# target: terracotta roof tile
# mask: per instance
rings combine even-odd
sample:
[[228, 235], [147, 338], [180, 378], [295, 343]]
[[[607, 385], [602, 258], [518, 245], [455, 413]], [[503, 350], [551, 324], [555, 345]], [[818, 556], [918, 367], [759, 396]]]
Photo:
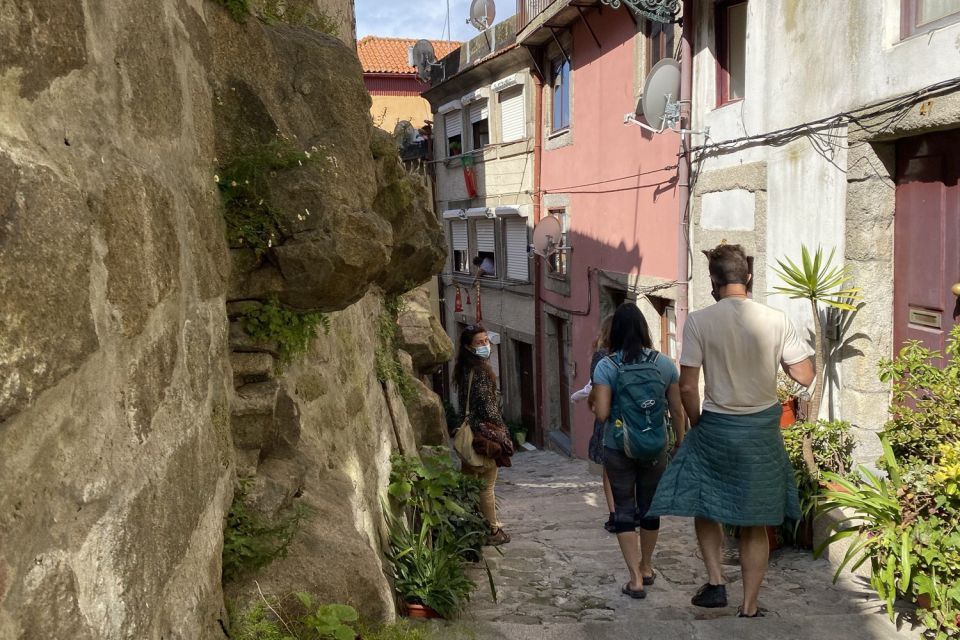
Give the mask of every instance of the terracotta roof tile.
[[[397, 38], [390, 38], [374, 36], [367, 36], [358, 41], [357, 46], [358, 55], [365, 73], [416, 74], [416, 68], [408, 66], [408, 48], [416, 43], [417, 39]], [[459, 47], [461, 43], [448, 41], [431, 41], [434, 47], [438, 61]]]

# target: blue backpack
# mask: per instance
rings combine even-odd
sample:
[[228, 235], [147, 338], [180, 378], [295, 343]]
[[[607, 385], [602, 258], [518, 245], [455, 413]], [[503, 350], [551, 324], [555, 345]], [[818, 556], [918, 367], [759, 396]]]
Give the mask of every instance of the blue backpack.
[[613, 429], [614, 442], [622, 443], [626, 457], [643, 461], [655, 461], [667, 446], [666, 414], [667, 410], [666, 395], [667, 387], [656, 364], [660, 352], [652, 351], [638, 361], [618, 364], [611, 357], [611, 361], [618, 369], [618, 375], [613, 394], [613, 404], [609, 424]]

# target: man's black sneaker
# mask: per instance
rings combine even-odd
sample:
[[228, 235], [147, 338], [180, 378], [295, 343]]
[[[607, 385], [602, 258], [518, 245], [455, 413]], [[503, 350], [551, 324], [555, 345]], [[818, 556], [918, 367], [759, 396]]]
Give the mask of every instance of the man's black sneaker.
[[727, 606], [727, 599], [725, 585], [714, 585], [707, 583], [702, 586], [691, 600], [692, 604], [699, 607], [710, 608], [718, 608]]

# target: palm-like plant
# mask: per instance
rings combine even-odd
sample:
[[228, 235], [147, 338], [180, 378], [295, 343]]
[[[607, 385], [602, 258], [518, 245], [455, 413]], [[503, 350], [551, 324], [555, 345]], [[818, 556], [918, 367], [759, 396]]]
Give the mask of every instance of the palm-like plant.
[[801, 262], [799, 266], [789, 258], [778, 259], [774, 272], [783, 280], [784, 286], [774, 287], [774, 291], [794, 299], [805, 299], [809, 301], [814, 321], [816, 357], [815, 369], [816, 375], [816, 386], [811, 398], [808, 419], [815, 421], [818, 416], [824, 388], [824, 375], [826, 355], [819, 309], [819, 304], [845, 311], [856, 311], [855, 303], [861, 300], [859, 288], [845, 286], [851, 277], [844, 266], [832, 264], [836, 249], [831, 251], [828, 257], [824, 261], [822, 247], [818, 247], [812, 257], [806, 245], [801, 245]]

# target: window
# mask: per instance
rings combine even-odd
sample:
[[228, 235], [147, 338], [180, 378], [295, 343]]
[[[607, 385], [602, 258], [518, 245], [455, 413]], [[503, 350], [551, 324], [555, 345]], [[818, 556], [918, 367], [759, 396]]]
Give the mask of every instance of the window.
[[528, 269], [528, 255], [527, 251], [528, 245], [528, 231], [526, 218], [518, 216], [509, 216], [504, 218], [504, 225], [506, 264], [506, 275], [508, 279], [521, 281], [525, 282], [529, 280]]
[[455, 220], [451, 222], [451, 232], [453, 263], [454, 272], [470, 274], [470, 269], [468, 247], [468, 241], [467, 222], [463, 220]]
[[482, 262], [481, 267], [484, 272], [484, 277], [496, 278], [496, 248], [495, 221], [489, 219], [475, 221], [475, 227], [477, 254]]
[[[568, 274], [568, 258], [567, 251], [557, 251], [548, 257], [547, 263], [548, 273], [553, 276], [565, 278]], [[559, 219], [562, 231], [559, 245], [563, 247], [567, 247], [567, 236], [568, 226], [567, 217], [565, 209], [552, 209], [548, 212]]]
[[448, 157], [452, 157], [460, 155], [462, 150], [462, 117], [460, 109], [447, 113], [444, 119], [447, 142], [447, 153]]
[[570, 61], [566, 58], [562, 58], [553, 62], [552, 67], [552, 131], [558, 131], [569, 128], [570, 124]]
[[648, 297], [649, 301], [659, 316], [660, 342], [658, 350], [672, 359], [676, 361], [678, 357], [677, 348], [677, 341], [676, 337], [677, 331], [675, 306], [673, 301], [658, 297]]
[[474, 103], [470, 106], [471, 136], [472, 148], [473, 150], [481, 149], [489, 144], [489, 108], [487, 100], [482, 100]]
[[526, 138], [523, 87], [519, 86], [502, 91], [498, 96], [500, 110], [501, 140], [504, 143], [517, 141]]
[[901, 0], [901, 38], [906, 38], [913, 35], [928, 32], [953, 22], [960, 21], [960, 0]]
[[743, 99], [745, 87], [747, 23], [747, 1], [735, 0], [717, 4], [717, 14], [716, 19], [717, 63], [718, 106]]
[[673, 57], [675, 46], [675, 32], [673, 24], [667, 24], [652, 20], [644, 20], [644, 33], [646, 37], [647, 48], [646, 65], [646, 72], [649, 73], [653, 66], [662, 59]]

